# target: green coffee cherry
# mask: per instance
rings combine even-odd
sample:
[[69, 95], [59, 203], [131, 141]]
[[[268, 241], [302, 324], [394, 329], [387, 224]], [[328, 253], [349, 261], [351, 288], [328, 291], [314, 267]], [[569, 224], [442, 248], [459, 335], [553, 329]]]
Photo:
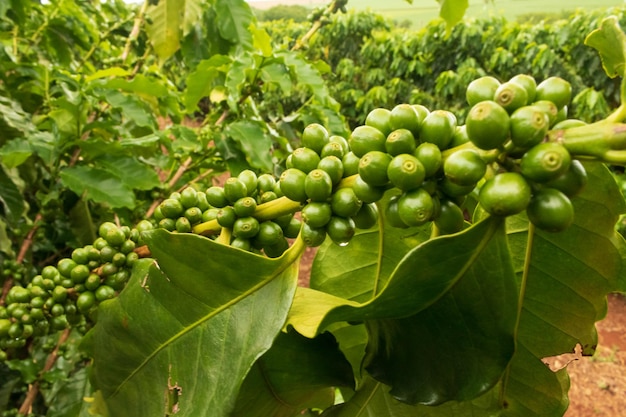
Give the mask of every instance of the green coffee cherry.
[[536, 100], [546, 100], [554, 103], [557, 108], [560, 109], [570, 103], [572, 96], [572, 91], [570, 83], [559, 77], [549, 77], [537, 85], [536, 92]]
[[385, 145], [386, 139], [386, 135], [379, 130], [373, 127], [365, 125], [366, 126], [358, 126], [353, 130], [349, 139], [350, 150], [359, 158], [366, 154], [367, 152], [374, 151], [386, 152]]
[[412, 132], [407, 129], [402, 128], [392, 131], [387, 137], [385, 144], [385, 149], [390, 155], [394, 156], [405, 153], [411, 154], [415, 151], [416, 147], [416, 143], [415, 138]]
[[205, 192], [208, 203], [212, 206], [216, 208], [220, 208], [224, 207], [229, 204], [225, 194], [224, 188], [216, 186], [213, 186], [209, 188]]
[[281, 242], [284, 238], [284, 233], [282, 228], [276, 223], [272, 221], [266, 221], [259, 224], [259, 228], [258, 232], [254, 238], [255, 242], [255, 246], [266, 247], [275, 245]]
[[556, 122], [559, 110], [553, 102], [546, 100], [539, 100], [532, 103], [533, 106], [539, 108], [548, 116], [549, 120], [549, 125], [552, 127]]
[[333, 216], [327, 224], [326, 229], [327, 236], [336, 244], [340, 246], [344, 246], [348, 244], [354, 235], [356, 226], [354, 221], [350, 218], [341, 217], [337, 216]]
[[361, 200], [357, 197], [352, 188], [340, 188], [332, 195], [330, 204], [333, 214], [342, 217], [351, 217], [357, 215], [363, 204]]
[[344, 166], [342, 162], [338, 157], [332, 155], [330, 156], [323, 157], [318, 165], [318, 169], [325, 171], [330, 177], [333, 185], [336, 185], [340, 182], [344, 175]]
[[293, 201], [302, 202], [308, 199], [305, 189], [305, 184], [306, 174], [302, 171], [295, 168], [289, 168], [281, 174], [279, 182], [281, 192], [288, 198]]
[[193, 187], [187, 187], [181, 191], [180, 203], [181, 203], [184, 209], [197, 206], [198, 203], [197, 192]]
[[258, 233], [260, 226], [258, 220], [253, 217], [244, 217], [236, 219], [233, 225], [233, 236], [242, 238], [247, 239], [254, 237]]
[[385, 152], [375, 151], [370, 151], [361, 157], [359, 165], [359, 176], [367, 183], [373, 186], [385, 186], [389, 181], [387, 173], [387, 169], [392, 157]]
[[377, 224], [378, 218], [378, 210], [376, 204], [370, 203], [372, 204], [363, 204], [355, 216], [352, 216], [356, 227], [360, 229], [368, 229], [373, 227]]
[[443, 110], [435, 110], [428, 115], [423, 121], [421, 125], [421, 129], [419, 135], [420, 142], [426, 142], [435, 144], [442, 150], [447, 148], [450, 144], [456, 128], [456, 117], [451, 112]]
[[237, 217], [248, 217], [253, 215], [257, 207], [256, 200], [252, 197], [243, 197], [236, 201], [233, 205], [233, 209]]
[[305, 173], [308, 173], [314, 169], [316, 169], [321, 159], [318, 153], [309, 148], [303, 147], [295, 149], [291, 155], [292, 157], [291, 161], [292, 167], [301, 171]]
[[346, 177], [358, 174], [358, 166], [361, 159], [352, 152], [347, 152], [342, 159], [342, 161], [344, 172], [343, 176]]
[[247, 195], [252, 195], [257, 190], [258, 184], [258, 179], [256, 174], [254, 171], [247, 169], [249, 170], [244, 170], [239, 173], [237, 177], [238, 180], [245, 184], [247, 192]]
[[246, 251], [251, 251], [252, 247], [250, 240], [251, 239], [247, 239], [239, 237], [235, 237], [231, 242], [230, 245], [231, 247], [239, 249]]
[[535, 79], [531, 75], [523, 74], [517, 74], [508, 81], [511, 82], [516, 83], [523, 87], [527, 94], [527, 102], [531, 102], [535, 101], [537, 84]]
[[438, 146], [432, 143], [422, 143], [415, 149], [414, 155], [420, 162], [424, 168], [424, 173], [426, 178], [434, 176], [442, 167], [443, 163], [443, 159], [441, 151]]
[[421, 130], [421, 126], [424, 119], [421, 118], [422, 114], [418, 113], [417, 109], [410, 104], [402, 103], [393, 107], [390, 114], [390, 124], [392, 131], [400, 129], [405, 129], [410, 131], [415, 136], [419, 135]]
[[548, 187], [557, 189], [565, 194], [566, 196], [571, 197], [575, 196], [583, 190], [587, 182], [587, 173], [582, 163], [578, 160], [572, 159], [569, 169], [565, 172], [557, 177], [544, 184]]
[[415, 189], [420, 187], [426, 176], [424, 167], [418, 158], [410, 154], [401, 154], [394, 157], [389, 164], [387, 168], [387, 175], [391, 184], [404, 191]]
[[530, 180], [541, 183], [549, 181], [556, 178], [564, 173], [569, 169], [571, 162], [571, 156], [565, 147], [560, 144], [552, 142], [547, 142], [538, 144], [526, 152], [521, 159], [520, 164], [520, 170], [523, 175]]
[[329, 134], [325, 127], [320, 124], [316, 123], [312, 123], [305, 127], [302, 133], [302, 145], [307, 148], [311, 149], [317, 153], [321, 154], [323, 148], [329, 141]]
[[346, 152], [342, 144], [338, 142], [329, 142], [323, 147], [321, 151], [320, 156], [322, 158], [330, 156], [334, 156], [341, 159]]
[[559, 232], [565, 230], [573, 223], [574, 217], [574, 208], [569, 198], [564, 194], [558, 190], [552, 188], [544, 187], [536, 192], [533, 196], [527, 208], [527, 214], [530, 221], [538, 228], [551, 232]]
[[384, 217], [385, 223], [393, 227], [400, 228], [408, 228], [408, 226], [401, 218], [399, 212], [399, 203], [400, 195], [393, 195], [388, 201], [384, 211]]
[[398, 213], [401, 220], [409, 226], [419, 226], [431, 220], [434, 212], [434, 204], [433, 199], [429, 193], [423, 189], [419, 188], [405, 193], [399, 198], [398, 205]]
[[257, 181], [257, 185], [260, 195], [264, 192], [273, 191], [276, 184], [276, 180], [274, 176], [270, 174], [263, 174], [258, 177]]
[[531, 187], [523, 176], [515, 172], [504, 172], [496, 175], [485, 182], [480, 191], [478, 200], [487, 213], [497, 216], [510, 216], [521, 212], [527, 208], [531, 198]]
[[226, 206], [218, 210], [217, 214], [216, 219], [218, 223], [221, 227], [232, 228], [234, 224], [237, 219], [234, 209], [230, 206]]
[[192, 227], [191, 223], [188, 218], [184, 217], [179, 217], [175, 222], [175, 230], [179, 233], [191, 233], [192, 229]]
[[538, 144], [542, 141], [548, 132], [550, 121], [548, 115], [538, 107], [532, 106], [523, 106], [514, 111], [511, 115], [510, 120], [510, 137], [514, 145], [523, 148], [529, 148]]
[[326, 231], [324, 227], [316, 228], [312, 227], [305, 222], [302, 226], [300, 235], [305, 245], [309, 247], [316, 247], [321, 245], [325, 241], [326, 237]]
[[469, 105], [473, 106], [483, 101], [492, 100], [498, 87], [502, 84], [495, 78], [491, 76], [484, 76], [470, 82], [470, 83], [466, 89], [466, 99]]
[[528, 101], [528, 95], [525, 88], [516, 82], [505, 82], [499, 86], [495, 93], [493, 100], [505, 109], [509, 114], [521, 107], [527, 105]]
[[443, 165], [444, 174], [453, 183], [463, 186], [467, 186], [475, 184], [486, 174], [486, 165], [478, 153], [471, 149], [460, 149], [447, 157]]
[[308, 198], [312, 201], [327, 201], [332, 194], [333, 182], [329, 174], [325, 171], [321, 169], [314, 169], [307, 174], [305, 178], [305, 192]]
[[228, 203], [233, 204], [238, 200], [248, 195], [248, 190], [246, 184], [242, 181], [235, 177], [229, 177], [224, 184], [224, 193]]
[[365, 125], [372, 127], [376, 129], [386, 136], [392, 131], [390, 120], [391, 115], [391, 111], [387, 109], [383, 108], [376, 108], [371, 110], [366, 117]]
[[330, 219], [332, 215], [332, 208], [329, 203], [317, 202], [312, 202], [303, 207], [301, 212], [302, 220], [312, 228], [319, 228], [323, 227], [327, 224]]
[[459, 206], [453, 202], [447, 199], [445, 199], [440, 201], [439, 213], [434, 222], [441, 234], [452, 234], [461, 231], [464, 226], [464, 216], [463, 212]]
[[510, 128], [510, 120], [507, 111], [500, 104], [490, 100], [481, 102], [472, 107], [466, 119], [466, 132], [469, 139], [475, 146], [481, 149], [488, 150], [494, 149], [500, 147], [508, 140]]

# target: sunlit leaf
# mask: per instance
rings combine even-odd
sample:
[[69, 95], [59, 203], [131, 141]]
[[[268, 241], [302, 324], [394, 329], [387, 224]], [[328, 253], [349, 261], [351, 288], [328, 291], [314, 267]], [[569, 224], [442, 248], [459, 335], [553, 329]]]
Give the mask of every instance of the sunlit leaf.
[[181, 27], [184, 9], [181, 9], [180, 0], [160, 0], [156, 5], [150, 6], [146, 14], [150, 17], [151, 23], [146, 26], [146, 31], [156, 53], [162, 62], [166, 60], [170, 57], [180, 48], [181, 34]]
[[253, 44], [256, 49], [260, 50], [262, 55], [265, 57], [272, 57], [272, 50], [271, 39], [268, 33], [264, 29], [260, 29], [255, 27], [251, 29], [252, 34], [253, 38]]
[[186, 89], [183, 96], [183, 101], [188, 113], [196, 111], [198, 102], [204, 97], [209, 96], [211, 92], [217, 85], [216, 81], [220, 75], [227, 72], [231, 59], [230, 57], [222, 55], [216, 55], [208, 59], [200, 62], [194, 71], [190, 72], [186, 80]]
[[112, 416], [126, 417], [142, 415], [156, 416], [176, 412], [177, 416], [209, 417], [226, 416], [234, 407], [240, 385], [256, 359], [269, 349], [283, 325], [297, 284], [298, 261], [303, 248], [298, 242], [280, 258], [270, 259], [229, 247], [197, 235], [172, 234], [161, 229], [150, 232], [145, 238], [157, 263], [142, 261], [135, 269], [130, 282], [119, 297], [101, 305], [98, 322], [86, 343], [94, 358], [93, 383], [102, 393]]
[[215, 8], [217, 15], [217, 22], [220, 33], [223, 38], [233, 43], [239, 44], [246, 49], [251, 49], [252, 45], [252, 35], [249, 28], [252, 22], [254, 16], [247, 2], [243, 0], [215, 0]]
[[594, 48], [599, 52], [602, 62], [603, 67], [607, 75], [612, 78], [625, 75], [626, 55], [626, 35], [621, 29], [617, 17], [613, 16], [604, 19], [599, 28], [591, 32], [585, 39], [585, 44]]
[[465, 12], [469, 6], [469, 0], [437, 0], [440, 4], [441, 9], [439, 15], [446, 21], [447, 27], [448, 32], [450, 32], [452, 26], [460, 22], [465, 14]]

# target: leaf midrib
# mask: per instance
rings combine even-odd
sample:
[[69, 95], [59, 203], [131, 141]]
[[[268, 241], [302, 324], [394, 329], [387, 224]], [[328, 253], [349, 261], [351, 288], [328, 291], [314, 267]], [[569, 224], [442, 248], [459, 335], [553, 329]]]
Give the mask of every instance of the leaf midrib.
[[269, 283], [278, 276], [282, 274], [288, 267], [292, 265], [295, 260], [301, 256], [304, 250], [304, 243], [299, 237], [287, 253], [288, 255], [282, 263], [279, 269], [277, 269], [276, 273], [261, 281], [249, 289], [233, 299], [212, 311], [207, 315], [196, 321], [175, 334], [146, 357], [118, 386], [109, 397], [113, 397], [121, 390], [124, 385], [134, 378], [156, 355], [179, 339], [205, 322], [231, 307], [250, 295], [256, 292]]

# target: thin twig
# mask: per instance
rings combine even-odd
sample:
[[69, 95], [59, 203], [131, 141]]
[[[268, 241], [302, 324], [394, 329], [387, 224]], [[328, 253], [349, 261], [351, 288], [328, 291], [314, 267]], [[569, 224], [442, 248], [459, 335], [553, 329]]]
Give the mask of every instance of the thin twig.
[[[48, 356], [41, 374], [42, 375], [51, 370], [59, 356], [59, 348], [65, 343], [69, 337], [71, 331], [70, 327], [62, 332], [54, 349]], [[32, 406], [40, 390], [40, 383], [39, 380], [30, 385], [24, 401], [21, 406], [18, 412], [19, 415], [27, 415], [31, 412]]]
[[123, 52], [121, 56], [122, 62], [125, 63], [127, 58], [130, 54], [133, 40], [134, 41], [138, 38], [140, 31], [142, 25], [144, 20], [144, 16], [147, 10], [149, 2], [145, 0], [137, 15], [135, 19], [134, 25], [126, 41], [125, 47]]
[[292, 48], [292, 51], [296, 51], [298, 50], [307, 44], [309, 40], [324, 24], [322, 21], [322, 17], [328, 13], [334, 13], [346, 2], [342, 2], [335, 0], [330, 2], [325, 11], [313, 24], [307, 33], [297, 40], [295, 44]]

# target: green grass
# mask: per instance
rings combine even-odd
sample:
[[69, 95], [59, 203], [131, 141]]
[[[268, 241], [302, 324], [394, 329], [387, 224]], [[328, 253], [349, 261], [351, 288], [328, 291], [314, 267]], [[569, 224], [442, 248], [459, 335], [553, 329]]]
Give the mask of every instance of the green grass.
[[[501, 15], [510, 20], [516, 20], [518, 16], [531, 13], [554, 14], [573, 11], [578, 8], [588, 9], [588, 10], [618, 6], [626, 6], [626, 0], [498, 0], [491, 1], [479, 0], [469, 0], [470, 6], [466, 13], [467, 17], [479, 18], [494, 15]], [[386, 0], [382, 2], [378, 0], [349, 0], [348, 6], [357, 10], [370, 9], [399, 22], [410, 21], [413, 27], [422, 27], [432, 20], [438, 17], [439, 4], [434, 0], [413, 0], [413, 5], [404, 0]]]

